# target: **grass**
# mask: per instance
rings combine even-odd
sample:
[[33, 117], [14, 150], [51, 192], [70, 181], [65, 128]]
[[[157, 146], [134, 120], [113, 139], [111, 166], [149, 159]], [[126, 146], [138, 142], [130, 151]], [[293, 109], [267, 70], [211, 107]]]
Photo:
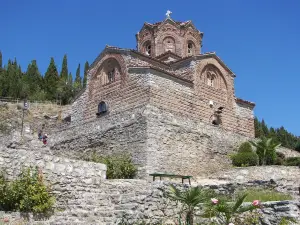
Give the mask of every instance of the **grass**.
[[292, 199], [291, 195], [275, 191], [276, 190], [269, 189], [251, 188], [246, 190], [240, 191], [237, 193], [238, 195], [246, 193], [248, 194], [245, 200], [245, 202], [251, 202], [255, 200], [259, 200], [263, 202], [270, 201], [275, 201], [292, 200]]

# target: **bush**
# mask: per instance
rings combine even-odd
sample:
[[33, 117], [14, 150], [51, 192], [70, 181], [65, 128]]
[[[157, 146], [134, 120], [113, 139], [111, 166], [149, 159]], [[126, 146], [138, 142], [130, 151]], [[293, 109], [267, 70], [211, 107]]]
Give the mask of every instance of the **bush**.
[[285, 156], [284, 154], [280, 152], [276, 152], [276, 156], [278, 156], [276, 158], [275, 165], [283, 165], [284, 164]]
[[296, 151], [300, 152], [300, 140], [296, 145], [295, 149]]
[[88, 160], [93, 162], [106, 164], [107, 168], [107, 170], [106, 175], [107, 179], [132, 179], [136, 176], [137, 170], [136, 166], [134, 165], [130, 156], [130, 155], [126, 154], [122, 154], [110, 156], [100, 156], [94, 153]]
[[242, 166], [255, 166], [259, 164], [259, 160], [258, 155], [254, 152], [245, 152], [241, 153], [238, 153], [232, 156], [232, 164], [235, 166], [241, 167]]
[[284, 165], [289, 166], [300, 166], [300, 157], [290, 157], [286, 158], [286, 159], [284, 163]]
[[5, 179], [4, 175], [0, 175], [0, 210], [9, 211], [17, 211], [39, 213], [45, 213], [52, 210], [55, 201], [54, 197], [51, 196], [47, 187], [44, 183], [42, 175], [35, 169], [28, 168], [23, 170], [17, 179], [13, 181], [9, 181]]
[[252, 147], [252, 146], [249, 142], [245, 142], [241, 144], [238, 150], [239, 153], [252, 152], [253, 152]]

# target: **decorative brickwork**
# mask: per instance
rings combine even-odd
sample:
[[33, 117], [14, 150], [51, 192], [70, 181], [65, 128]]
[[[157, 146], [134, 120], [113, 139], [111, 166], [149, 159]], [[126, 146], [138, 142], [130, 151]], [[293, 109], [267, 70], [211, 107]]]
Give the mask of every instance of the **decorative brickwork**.
[[[80, 158], [82, 149], [86, 151], [96, 151], [102, 154], [110, 154], [118, 152], [130, 152], [134, 157], [134, 161], [140, 165], [140, 175], [143, 176], [150, 172], [160, 171], [165, 172], [196, 174], [214, 171], [228, 167], [230, 161], [223, 157], [231, 151], [232, 147], [238, 143], [254, 136], [254, 118], [253, 113], [254, 103], [236, 98], [234, 91], [234, 74], [215, 53], [200, 54], [201, 45], [203, 34], [195, 28], [192, 22], [177, 22], [168, 17], [164, 22], [153, 24], [146, 23], [137, 35], [137, 41], [138, 51], [107, 46], [94, 62], [89, 71], [87, 87], [73, 104], [72, 124], [71, 133], [76, 131], [73, 138], [68, 140], [57, 137], [53, 149], [72, 149], [69, 156]], [[105, 103], [105, 111], [98, 108], [100, 104]], [[182, 162], [188, 162], [189, 166], [182, 166]]]

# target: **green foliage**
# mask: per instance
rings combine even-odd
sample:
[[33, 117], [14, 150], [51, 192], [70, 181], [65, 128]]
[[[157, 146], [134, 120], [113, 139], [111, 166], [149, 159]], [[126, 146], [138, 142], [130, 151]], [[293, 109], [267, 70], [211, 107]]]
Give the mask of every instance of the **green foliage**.
[[281, 193], [271, 189], [252, 188], [247, 188], [249, 189], [238, 191], [237, 194], [238, 196], [247, 195], [245, 199], [246, 202], [251, 202], [258, 199], [261, 201], [265, 202], [268, 201], [277, 201], [292, 200], [292, 197], [288, 194]]
[[13, 181], [9, 181], [5, 179], [4, 175], [0, 175], [0, 209], [6, 211], [17, 211], [39, 213], [45, 213], [51, 211], [53, 207], [55, 200], [50, 194], [48, 188], [44, 183], [42, 175], [37, 169], [28, 168], [23, 170], [17, 179]]
[[261, 140], [256, 143], [251, 141], [250, 143], [256, 148], [256, 152], [259, 157], [259, 164], [262, 165], [274, 165], [276, 161], [277, 157], [276, 152], [276, 148], [280, 146], [282, 144], [278, 144], [274, 142], [272, 138], [264, 138], [264, 136]]
[[47, 95], [47, 99], [54, 100], [55, 100], [57, 96], [56, 93], [57, 88], [59, 79], [58, 72], [53, 57], [51, 57], [50, 63], [47, 70], [45, 74], [44, 80], [45, 84], [45, 88]]
[[[296, 149], [297, 148], [299, 152], [300, 150], [300, 137], [298, 137], [287, 131], [284, 127], [276, 128], [270, 127], [269, 129], [263, 119], [261, 123], [256, 117], [254, 121], [255, 129], [255, 137], [258, 138], [262, 138], [264, 137], [273, 139], [275, 143], [280, 143], [285, 147], [292, 149]], [[299, 143], [299, 145], [296, 144]], [[296, 147], [299, 146], [298, 148]]]
[[2, 68], [3, 63], [2, 65], [3, 62], [2, 57], [2, 52], [0, 50], [0, 71]]
[[65, 82], [67, 81], [68, 77], [68, 70], [67, 59], [67, 55], [65, 54], [63, 58], [62, 67], [60, 75], [60, 79], [64, 81]]
[[240, 153], [244, 153], [248, 152], [246, 153], [253, 152], [252, 147], [252, 146], [249, 142], [246, 142], [242, 143], [239, 147], [238, 152]]
[[95, 153], [92, 156], [86, 160], [91, 161], [98, 163], [102, 163], [106, 165], [107, 167], [106, 175], [107, 179], [132, 179], [136, 176], [137, 170], [137, 168], [133, 163], [130, 155], [126, 154], [122, 154], [109, 156], [100, 156]]
[[293, 224], [297, 222], [294, 218], [290, 218], [285, 217], [281, 218], [279, 225], [288, 225]]
[[75, 93], [78, 93], [82, 88], [82, 83], [80, 75], [80, 64], [79, 64], [76, 71], [76, 75], [75, 79], [74, 84]]
[[296, 145], [295, 150], [299, 152], [300, 152], [300, 140], [299, 140]]
[[256, 153], [252, 151], [253, 152], [248, 152], [238, 153], [232, 156], [231, 155], [232, 163], [233, 165], [238, 167], [249, 166], [257, 166], [259, 162], [259, 158], [257, 154]]
[[275, 165], [283, 165], [285, 160], [285, 155], [284, 154], [280, 152], [276, 152], [277, 159], [276, 157]]
[[[79, 82], [73, 87], [73, 79], [71, 73], [68, 74], [67, 56], [65, 55], [63, 59], [62, 67], [61, 72], [59, 77], [53, 58], [52, 57], [50, 63], [44, 77], [39, 71], [36, 60], [32, 60], [30, 64], [29, 64], [25, 73], [22, 73], [21, 67], [17, 63], [16, 59], [13, 61], [9, 59], [7, 64], [3, 69], [1, 63], [0, 70], [0, 97], [25, 98], [29, 100], [35, 101], [54, 100], [61, 100], [61, 104], [69, 104], [71, 100], [81, 89], [80, 67], [79, 70]], [[0, 60], [2, 56], [0, 51]], [[76, 90], [74, 89], [76, 85]]]
[[87, 60], [84, 67], [84, 73], [83, 84], [83, 88], [85, 88], [87, 83], [87, 75], [89, 67], [89, 64]]
[[180, 202], [181, 203], [183, 207], [182, 211], [185, 213], [186, 223], [186, 224], [193, 225], [193, 221], [195, 209], [198, 206], [202, 203], [206, 202], [211, 196], [212, 193], [207, 190], [204, 190], [199, 187], [190, 187], [189, 189], [182, 191], [177, 188], [173, 185], [170, 185], [170, 191], [165, 193], [166, 197], [176, 202]]
[[236, 217], [240, 214], [244, 213], [248, 211], [251, 211], [257, 208], [251, 204], [246, 205], [242, 205], [245, 200], [247, 196], [247, 194], [243, 195], [238, 197], [236, 201], [232, 203], [229, 203], [225, 201], [221, 200], [220, 200], [216, 203], [210, 202], [210, 203], [206, 205], [205, 213], [201, 216], [208, 218], [216, 218], [217, 225], [218, 224], [229, 224], [230, 222], [234, 222], [235, 218]]
[[289, 157], [285, 159], [284, 165], [289, 166], [300, 166], [300, 157]]

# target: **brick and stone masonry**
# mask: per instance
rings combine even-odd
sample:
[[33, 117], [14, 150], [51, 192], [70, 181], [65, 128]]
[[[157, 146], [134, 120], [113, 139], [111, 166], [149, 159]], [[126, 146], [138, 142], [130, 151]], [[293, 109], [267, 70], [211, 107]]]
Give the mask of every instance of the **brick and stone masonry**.
[[125, 49], [107, 46], [91, 65], [88, 76], [87, 86], [74, 101], [72, 108], [71, 125], [63, 130], [58, 130], [50, 142], [56, 154], [76, 158], [80, 158], [94, 151], [103, 154], [110, 154], [124, 152], [131, 153], [135, 163], [139, 165], [139, 174], [142, 178], [149, 173], [158, 172], [190, 174], [195, 176], [228, 167], [230, 161], [227, 156], [238, 143], [254, 137], [254, 118], [253, 113], [254, 103], [237, 98], [234, 92], [234, 81], [235, 75], [215, 53], [201, 53], [203, 33], [197, 30], [191, 21], [183, 22], [177, 22], [169, 17], [163, 21], [155, 24], [145, 23], [140, 32], [136, 35], [137, 41], [137, 50]]

